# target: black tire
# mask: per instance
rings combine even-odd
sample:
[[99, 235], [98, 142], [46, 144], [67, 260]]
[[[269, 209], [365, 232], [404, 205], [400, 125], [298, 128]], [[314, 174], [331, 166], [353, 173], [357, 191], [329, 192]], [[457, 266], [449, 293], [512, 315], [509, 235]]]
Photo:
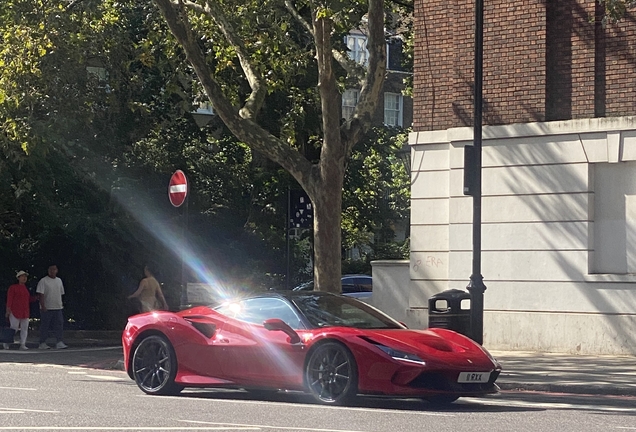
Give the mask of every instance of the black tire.
[[440, 406], [449, 405], [454, 402], [459, 398], [459, 396], [449, 395], [437, 395], [435, 396], [431, 396], [424, 398], [428, 402], [433, 405]]
[[342, 405], [354, 399], [357, 393], [358, 374], [356, 362], [348, 348], [338, 342], [326, 342], [316, 347], [310, 354], [305, 369], [305, 381], [308, 391], [320, 402], [325, 404]]
[[184, 388], [174, 382], [177, 371], [177, 362], [176, 355], [173, 348], [169, 342], [165, 337], [157, 335], [152, 335], [143, 339], [135, 349], [132, 362], [133, 376], [136, 383], [141, 390], [148, 394], [155, 395], [166, 395], [177, 394]]

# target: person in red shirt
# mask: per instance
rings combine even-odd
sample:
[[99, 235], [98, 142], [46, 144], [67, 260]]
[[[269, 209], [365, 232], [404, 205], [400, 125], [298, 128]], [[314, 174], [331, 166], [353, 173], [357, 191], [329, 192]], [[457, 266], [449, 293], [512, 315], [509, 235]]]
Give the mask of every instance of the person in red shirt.
[[[27, 350], [26, 341], [27, 340], [30, 312], [29, 302], [37, 301], [37, 297], [31, 295], [26, 285], [28, 274], [24, 271], [19, 271], [16, 275], [18, 283], [10, 286], [7, 294], [6, 311], [6, 317], [9, 319], [11, 328], [17, 331], [20, 328], [20, 350]], [[4, 349], [8, 349], [9, 345], [5, 342]]]

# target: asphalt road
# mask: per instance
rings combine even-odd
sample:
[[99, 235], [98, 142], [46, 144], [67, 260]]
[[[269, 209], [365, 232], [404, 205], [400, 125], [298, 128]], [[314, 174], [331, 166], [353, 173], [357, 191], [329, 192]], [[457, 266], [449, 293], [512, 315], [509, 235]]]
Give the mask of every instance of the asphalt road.
[[211, 390], [186, 390], [179, 397], [156, 397], [144, 395], [123, 371], [112, 369], [95, 369], [107, 367], [118, 359], [120, 350], [75, 349], [55, 352], [21, 353], [4, 353], [0, 359], [0, 430], [43, 431], [244, 431], [378, 432], [429, 431], [451, 432], [470, 431], [577, 431], [636, 431], [636, 397], [588, 396], [532, 392], [506, 392], [487, 398], [464, 398], [446, 408], [437, 408], [416, 399], [398, 399], [360, 398], [354, 407], [329, 407], [316, 404], [309, 396], [296, 393], [280, 393], [268, 398], [257, 398], [243, 391]]

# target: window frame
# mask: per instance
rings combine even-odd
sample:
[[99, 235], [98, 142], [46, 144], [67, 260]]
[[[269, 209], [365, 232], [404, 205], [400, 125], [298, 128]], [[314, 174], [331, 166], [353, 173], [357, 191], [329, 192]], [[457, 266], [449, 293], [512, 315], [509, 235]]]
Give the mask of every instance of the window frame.
[[[355, 111], [355, 109], [359, 101], [360, 93], [360, 89], [345, 89], [341, 97], [342, 98], [341, 107], [341, 117], [347, 120], [351, 120]], [[356, 96], [354, 97], [355, 101], [353, 105], [344, 105], [350, 99], [346, 96], [348, 93], [352, 93]]]
[[[403, 127], [404, 110], [403, 105], [404, 99], [402, 93], [385, 92], [383, 97], [384, 101], [384, 116], [383, 120], [385, 125], [395, 127]], [[387, 107], [387, 102], [388, 96], [397, 96], [397, 109], [391, 107]], [[392, 124], [387, 121], [387, 111], [396, 117], [397, 124]]]

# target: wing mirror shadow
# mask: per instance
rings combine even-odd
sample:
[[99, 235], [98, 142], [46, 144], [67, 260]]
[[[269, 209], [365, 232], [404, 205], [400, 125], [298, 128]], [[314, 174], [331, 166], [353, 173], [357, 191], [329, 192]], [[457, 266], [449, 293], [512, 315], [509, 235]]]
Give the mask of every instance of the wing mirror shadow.
[[263, 324], [266, 329], [270, 331], [282, 331], [290, 337], [290, 344], [297, 344], [301, 342], [300, 336], [286, 323], [280, 319], [276, 318], [267, 319]]

